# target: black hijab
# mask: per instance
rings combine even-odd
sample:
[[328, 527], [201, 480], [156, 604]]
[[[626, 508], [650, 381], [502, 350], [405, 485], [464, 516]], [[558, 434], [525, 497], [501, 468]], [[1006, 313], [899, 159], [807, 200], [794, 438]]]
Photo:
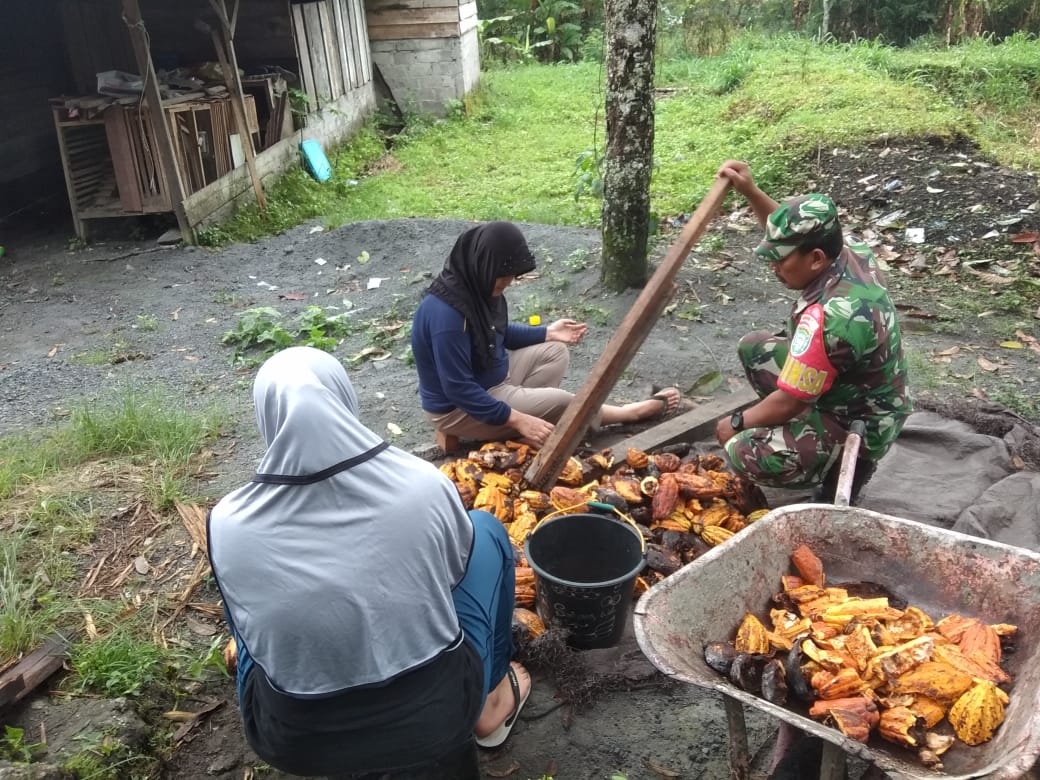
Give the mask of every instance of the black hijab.
[[463, 315], [471, 338], [473, 367], [477, 373], [489, 367], [495, 348], [495, 331], [504, 334], [508, 324], [508, 310], [504, 296], [492, 296], [495, 280], [500, 277], [521, 275], [533, 271], [537, 264], [519, 228], [508, 222], [490, 222], [467, 230], [458, 238], [441, 273], [436, 277], [427, 291], [449, 304]]

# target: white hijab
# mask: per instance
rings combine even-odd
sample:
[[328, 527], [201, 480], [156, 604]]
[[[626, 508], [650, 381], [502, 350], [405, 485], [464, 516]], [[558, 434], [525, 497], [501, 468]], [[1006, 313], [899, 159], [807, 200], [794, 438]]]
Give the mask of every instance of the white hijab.
[[327, 696], [355, 687], [380, 684], [426, 663], [460, 641], [461, 633], [450, 592], [464, 575], [473, 540], [473, 527], [453, 484], [431, 464], [386, 444], [357, 420], [357, 397], [342, 365], [331, 355], [309, 347], [293, 347], [276, 354], [259, 369], [253, 389], [258, 425], [267, 446], [254, 481], [224, 497], [211, 512], [208, 531], [210, 560], [233, 626], [254, 661], [280, 691], [299, 696]]

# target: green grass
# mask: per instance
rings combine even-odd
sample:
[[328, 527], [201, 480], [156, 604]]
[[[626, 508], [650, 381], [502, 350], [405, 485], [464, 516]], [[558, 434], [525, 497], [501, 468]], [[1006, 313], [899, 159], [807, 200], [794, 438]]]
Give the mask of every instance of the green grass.
[[[874, 42], [820, 44], [796, 35], [767, 38], [746, 33], [715, 58], [658, 59], [656, 118], [652, 210], [661, 215], [688, 211], [707, 192], [719, 164], [729, 158], [747, 159], [766, 190], [787, 191], [798, 185], [805, 159], [819, 150], [888, 138], [970, 136], [1000, 162], [1040, 168], [1040, 149], [1032, 138], [1040, 115], [1040, 62], [1037, 39], [1021, 34], [1001, 44], [985, 39], [954, 47], [897, 49]], [[300, 170], [291, 171], [269, 194], [272, 209], [264, 221], [252, 207], [204, 236], [213, 243], [254, 239], [315, 217], [332, 226], [355, 220], [408, 217], [499, 219], [573, 225], [598, 225], [601, 204], [591, 196], [575, 200], [575, 163], [584, 152], [604, 149], [603, 70], [598, 63], [535, 65], [484, 71], [480, 90], [467, 98], [465, 114], [441, 122], [417, 121], [396, 140], [391, 163], [369, 167], [384, 152], [374, 124], [333, 155], [336, 172], [333, 183], [319, 185]]]
[[171, 392], [153, 389], [143, 393], [129, 387], [107, 402], [86, 403], [72, 410], [69, 422], [49, 430], [36, 430], [33, 436], [12, 436], [0, 440], [0, 517], [5, 531], [0, 535], [0, 660], [35, 648], [49, 633], [81, 620], [85, 602], [74, 595], [84, 574], [82, 552], [93, 542], [99, 524], [114, 508], [142, 500], [158, 513], [172, 508], [175, 501], [191, 496], [192, 460], [217, 433], [219, 410], [191, 411]]
[[70, 656], [70, 664], [78, 679], [77, 684], [79, 689], [113, 697], [136, 695], [146, 688], [159, 682], [162, 676], [164, 656], [163, 651], [149, 639], [139, 639], [128, 630], [118, 629], [103, 638], [82, 642], [73, 647]]

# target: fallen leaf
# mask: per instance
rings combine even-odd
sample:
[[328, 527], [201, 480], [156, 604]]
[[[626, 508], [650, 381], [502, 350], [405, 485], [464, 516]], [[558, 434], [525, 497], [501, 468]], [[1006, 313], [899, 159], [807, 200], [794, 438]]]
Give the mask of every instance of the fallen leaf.
[[704, 374], [697, 378], [687, 391], [687, 395], [709, 395], [715, 391], [723, 383], [723, 377], [721, 372], [717, 370], [713, 370]]
[[1015, 281], [1013, 278], [1002, 276], [996, 274], [979, 271], [969, 267], [965, 269], [983, 281], [991, 284], [1006, 285], [1011, 284]]
[[1023, 349], [1026, 347], [1023, 343], [1016, 341], [1005, 341], [1000, 343], [1001, 347], [1009, 349]]
[[189, 630], [198, 635], [203, 636], [212, 636], [217, 633], [217, 628], [213, 625], [201, 622], [189, 616], [186, 620]]
[[392, 422], [387, 423], [387, 428], [392, 435], [398, 436], [403, 433], [402, 429], [396, 424]]
[[384, 349], [377, 347], [371, 346], [365, 348], [350, 358], [349, 359], [350, 363], [354, 363], [367, 360], [377, 361], [386, 359], [390, 357], [391, 353]]
[[975, 397], [981, 400], [989, 400], [989, 398], [985, 391], [977, 387], [972, 389], [971, 394]]
[[1023, 232], [1010, 237], [1010, 241], [1013, 243], [1032, 243], [1040, 240], [1040, 232], [1032, 231], [1028, 232]]
[[94, 640], [98, 638], [98, 632], [93, 618], [91, 612], [84, 612], [84, 619], [85, 631], [89, 639]]
[[321, 226], [315, 226], [310, 229], [309, 233], [312, 234], [325, 231], [323, 230], [325, 229]]
[[648, 758], [646, 762], [647, 767], [660, 776], [668, 778], [676, 778], [681, 777], [681, 773], [675, 770], [663, 766]]
[[1037, 339], [1031, 335], [1025, 334], [1021, 329], [1015, 331], [1015, 336], [1022, 341], [1028, 343], [1037, 343]]
[[179, 313], [182, 309], [182, 307], [178, 307], [178, 308], [174, 310], [171, 314], [171, 318], [174, 322], [175, 321], [179, 320]]
[[173, 710], [163, 713], [163, 718], [176, 722], [189, 722], [193, 720], [197, 717], [197, 713], [186, 711]]
[[959, 353], [962, 349], [958, 346], [954, 346], [936, 353], [934, 353], [938, 356], [953, 356]]
[[996, 372], [999, 368], [999, 366], [991, 361], [980, 355], [977, 359], [978, 364], [984, 371], [991, 372]]
[[49, 358], [53, 358], [57, 353], [61, 345], [56, 344], [48, 351], [47, 356]]
[[306, 299], [306, 294], [293, 292], [289, 293], [280, 294], [278, 297], [285, 300], [294, 301], [302, 301]]
[[1021, 470], [1025, 469], [1026, 465], [1024, 461], [1020, 456], [1016, 455], [1012, 455], [1011, 460], [1012, 464], [1016, 469]]
[[134, 561], [134, 567], [137, 572], [142, 575], [148, 574], [151, 570], [150, 564], [144, 556], [138, 556]]
[[509, 776], [516, 772], [522, 765], [516, 760], [512, 760], [509, 765], [500, 769], [486, 768], [483, 772], [491, 777], [500, 778]]
[[988, 310], [978, 314], [976, 318], [984, 318], [992, 316], [998, 313], [994, 310]]
[[193, 355], [186, 355], [185, 354], [184, 359], [191, 362], [196, 362], [201, 359], [197, 356]]

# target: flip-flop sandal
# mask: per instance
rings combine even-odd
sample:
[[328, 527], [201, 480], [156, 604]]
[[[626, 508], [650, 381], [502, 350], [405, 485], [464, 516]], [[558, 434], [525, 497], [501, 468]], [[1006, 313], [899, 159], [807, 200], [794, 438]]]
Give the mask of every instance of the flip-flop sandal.
[[649, 419], [654, 420], [666, 420], [678, 414], [683, 408], [683, 397], [681, 391], [679, 391], [679, 396], [676, 402], [674, 409], [669, 410], [668, 405], [668, 395], [663, 392], [656, 392], [651, 396], [651, 400], [656, 400], [660, 402], [662, 406], [661, 411]]
[[514, 699], [514, 707], [511, 713], [503, 723], [494, 731], [486, 737], [476, 739], [476, 745], [485, 748], [492, 748], [500, 746], [505, 742], [517, 720], [519, 714], [530, 695], [530, 687], [525, 695], [521, 696], [519, 682], [514, 668], [511, 664], [507, 673]]

